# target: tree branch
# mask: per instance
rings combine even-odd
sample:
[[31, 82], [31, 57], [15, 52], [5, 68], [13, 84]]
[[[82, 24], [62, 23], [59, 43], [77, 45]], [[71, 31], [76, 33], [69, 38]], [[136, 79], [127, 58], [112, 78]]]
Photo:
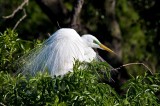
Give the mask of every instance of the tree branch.
[[23, 9], [24, 15], [18, 20], [13, 29], [14, 30], [15, 30], [21, 21], [27, 16], [26, 12], [24, 8], [25, 5], [28, 5], [29, 1], [30, 0], [25, 0], [20, 4], [22, 5], [20, 5], [12, 12], [13, 13], [7, 16], [3, 16], [3, 18], [7, 19], [12, 18], [14, 17], [16, 13]]
[[13, 18], [18, 11], [22, 10], [25, 5], [28, 5], [29, 1], [30, 0], [25, 0], [21, 3], [22, 4], [17, 7], [19, 8], [17, 8], [12, 12], [13, 13], [7, 16], [3, 16], [3, 18], [9, 19], [7, 18]]
[[14, 31], [16, 29], [19, 24], [27, 15], [25, 9], [23, 9], [24, 15], [18, 20], [13, 29]]
[[153, 75], [152, 71], [151, 70], [148, 66], [143, 63], [128, 63], [126, 64], [125, 64], [116, 68], [112, 69], [113, 70], [118, 70], [122, 68], [123, 67], [134, 65], [142, 65]]
[[113, 49], [118, 55], [119, 60], [123, 59], [122, 58], [122, 38], [120, 28], [118, 23], [116, 19], [116, 16], [115, 13], [116, 15], [115, 11], [116, 13], [115, 8], [116, 0], [105, 0], [105, 11], [106, 21], [107, 19], [106, 23], [108, 27], [107, 29], [112, 37], [113, 37], [112, 43], [113, 47]]
[[5, 106], [7, 106], [1, 102], [0, 101], [0, 105]]
[[73, 28], [79, 24], [78, 22], [79, 16], [80, 13], [84, 2], [84, 0], [77, 0], [77, 2], [73, 10], [73, 13], [71, 17], [71, 24], [70, 24], [72, 28]]

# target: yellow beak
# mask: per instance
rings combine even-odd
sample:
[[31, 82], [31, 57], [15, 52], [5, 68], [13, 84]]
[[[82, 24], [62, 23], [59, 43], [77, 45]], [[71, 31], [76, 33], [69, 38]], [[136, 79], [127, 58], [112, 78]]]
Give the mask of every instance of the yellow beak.
[[102, 44], [99, 44], [100, 47], [105, 50], [114, 54], [117, 54], [109, 48]]

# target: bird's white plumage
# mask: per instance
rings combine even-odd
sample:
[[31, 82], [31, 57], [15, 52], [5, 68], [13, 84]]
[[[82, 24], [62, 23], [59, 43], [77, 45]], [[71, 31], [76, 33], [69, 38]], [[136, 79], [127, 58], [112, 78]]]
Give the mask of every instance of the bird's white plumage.
[[22, 67], [19, 69], [24, 73], [30, 73], [33, 75], [35, 75], [38, 71], [42, 71], [48, 70], [51, 75], [52, 76], [57, 75], [55, 76], [62, 75], [63, 75], [72, 70], [74, 62], [74, 60], [78, 59], [80, 61], [84, 61], [89, 62], [96, 58], [96, 54], [93, 49], [89, 46], [85, 37], [83, 37], [81, 38], [77, 32], [73, 29], [67, 28], [62, 28], [57, 31], [44, 42], [41, 47], [36, 48], [26, 56], [22, 57], [23, 63]]

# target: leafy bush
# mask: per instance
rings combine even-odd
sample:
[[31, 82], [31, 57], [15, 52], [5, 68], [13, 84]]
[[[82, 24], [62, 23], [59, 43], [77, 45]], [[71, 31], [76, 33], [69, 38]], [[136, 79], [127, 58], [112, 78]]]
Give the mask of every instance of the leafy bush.
[[0, 37], [0, 70], [10, 70], [9, 68], [11, 67], [11, 63], [15, 60], [13, 56], [15, 53], [16, 55], [16, 52], [19, 47], [19, 39], [16, 37], [19, 35], [12, 30], [7, 29], [3, 34], [1, 32]]
[[143, 76], [138, 76], [134, 78], [134, 77], [125, 83], [122, 88], [125, 89], [126, 89], [125, 100], [126, 104], [137, 106], [142, 106], [146, 105], [151, 106], [156, 106], [158, 105], [158, 101], [160, 102], [155, 93], [160, 91], [160, 79], [159, 81], [160, 75], [158, 74], [157, 74], [153, 76], [149, 76], [146, 74]]
[[[49, 75], [46, 73], [41, 74], [43, 73], [36, 74], [38, 75], [34, 77], [30, 76], [24, 76], [19, 74], [17, 77], [12, 77], [8, 74], [1, 72], [0, 77], [0, 81], [2, 82], [0, 85], [1, 93], [0, 91], [1, 99], [1, 100], [3, 104], [12, 105], [96, 105], [94, 106], [107, 104], [110, 105], [114, 105], [119, 104], [120, 99], [115, 91], [108, 85], [104, 83], [99, 83], [99, 78], [95, 69], [93, 71], [93, 66], [94, 65], [90, 64], [84, 69], [79, 69], [79, 62], [76, 62], [76, 64], [74, 67], [74, 72], [62, 77], [57, 77], [53, 78]], [[105, 64], [99, 64], [99, 67], [104, 67]]]
[[29, 41], [22, 40], [18, 38], [18, 35], [14, 30], [8, 29], [7, 30], [3, 32], [5, 33], [0, 33], [0, 71], [14, 72], [13, 71], [14, 69], [13, 64], [18, 57], [29, 51], [31, 47], [33, 47], [34, 44], [35, 46], [35, 41], [34, 43]]
[[[157, 92], [160, 92], [160, 80], [159, 82], [160, 75], [158, 74], [154, 76], [138, 76], [135, 78], [133, 78], [123, 85], [122, 89], [127, 91], [126, 92], [123, 96], [118, 95], [113, 88], [112, 88], [107, 84], [100, 81], [100, 78], [97, 70], [92, 68], [95, 65], [89, 64], [89, 66], [84, 69], [80, 69], [77, 67], [74, 68], [74, 72], [66, 75], [62, 77], [57, 77], [53, 78], [49, 75], [46, 73], [39, 73], [35, 76], [24, 76], [19, 74], [18, 76], [14, 77], [9, 74], [7, 74], [3, 72], [0, 73], [0, 100], [2, 104], [7, 105], [43, 105], [73, 105], [78, 106], [76, 105], [81, 105], [102, 106], [100, 105], [108, 106], [121, 105], [121, 106], [125, 105], [142, 106], [149, 105], [149, 106], [153, 105], [157, 106], [160, 102], [157, 96], [156, 95]], [[100, 63], [94, 63], [92, 64], [97, 64], [104, 67], [105, 66]]]

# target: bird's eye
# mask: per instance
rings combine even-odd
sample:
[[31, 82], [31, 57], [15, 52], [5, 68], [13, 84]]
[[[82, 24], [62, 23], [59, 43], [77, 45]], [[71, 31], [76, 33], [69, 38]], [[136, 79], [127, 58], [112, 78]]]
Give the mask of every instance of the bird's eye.
[[94, 43], [99, 45], [101, 43], [97, 42], [99, 41], [93, 40], [93, 44]]

